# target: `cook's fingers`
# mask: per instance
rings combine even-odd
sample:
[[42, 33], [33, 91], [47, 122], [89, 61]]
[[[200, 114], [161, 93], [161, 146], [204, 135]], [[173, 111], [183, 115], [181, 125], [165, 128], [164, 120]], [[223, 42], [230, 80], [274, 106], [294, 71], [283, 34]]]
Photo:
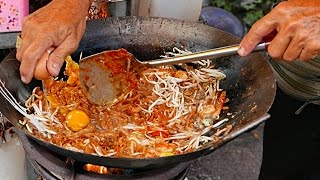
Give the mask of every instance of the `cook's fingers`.
[[[16, 56], [17, 60], [21, 62], [23, 57], [23, 55], [26, 51], [27, 48], [32, 44], [34, 39], [41, 39], [39, 38], [34, 38], [34, 32], [32, 31], [25, 30], [25, 26], [23, 23], [22, 31], [20, 35], [18, 35], [16, 45], [17, 51]], [[43, 41], [38, 43], [46, 43], [49, 42], [45, 39], [43, 39]], [[36, 36], [39, 37], [39, 36], [40, 35]], [[24, 19], [26, 19], [25, 17]]]
[[78, 45], [74, 40], [69, 40], [67, 39], [62, 43], [53, 51], [49, 57], [47, 64], [47, 68], [49, 73], [53, 76], [58, 76], [61, 68], [63, 64], [66, 57], [75, 51]]
[[21, 38], [20, 41], [20, 45], [21, 46], [17, 47], [17, 51], [16, 56], [17, 60], [21, 62], [23, 58], [24, 53], [25, 53], [27, 48], [29, 47], [31, 42], [27, 40], [23, 41], [24, 40], [20, 37]]
[[[30, 82], [32, 78], [34, 73], [34, 69], [37, 63], [37, 62], [47, 49], [51, 47], [52, 43], [48, 41], [44, 41], [41, 39], [42, 40], [37, 40], [33, 41], [33, 43], [28, 46], [23, 53], [21, 61], [20, 70], [20, 74], [22, 82], [27, 84], [28, 83]], [[22, 45], [24, 46], [25, 40]]]
[[291, 40], [290, 36], [285, 35], [283, 31], [280, 31], [274, 38], [271, 42], [268, 48], [268, 52], [271, 57], [275, 59], [282, 59], [284, 54], [288, 48], [289, 44], [290, 44]]
[[310, 49], [312, 48], [305, 47], [302, 51], [298, 59], [304, 61], [311, 60], [315, 58], [317, 55], [318, 57], [319, 52], [318, 50]]
[[302, 52], [303, 48], [304, 48], [304, 44], [299, 37], [295, 36], [291, 39], [291, 41], [284, 53], [282, 57], [282, 59], [288, 61], [292, 61], [297, 60]]
[[51, 53], [54, 51], [54, 48], [52, 47], [48, 49], [41, 57], [38, 61], [35, 67], [34, 75], [34, 79], [35, 78], [39, 80], [43, 80], [46, 79], [50, 77], [50, 75], [47, 69], [47, 62]]
[[269, 34], [274, 30], [276, 29], [276, 22], [272, 19], [274, 19], [271, 15], [267, 15], [262, 19], [256, 22], [252, 27], [248, 33], [244, 38], [240, 44], [240, 48], [238, 52], [240, 56], [245, 56], [252, 52], [252, 51], [256, 46], [257, 44], [261, 42], [264, 37]]

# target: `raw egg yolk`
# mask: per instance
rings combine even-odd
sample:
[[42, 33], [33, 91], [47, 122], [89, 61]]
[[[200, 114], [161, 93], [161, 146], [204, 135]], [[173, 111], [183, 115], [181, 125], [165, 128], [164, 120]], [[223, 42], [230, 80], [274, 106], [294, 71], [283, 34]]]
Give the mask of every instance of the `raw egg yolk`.
[[80, 110], [74, 110], [70, 112], [65, 116], [67, 126], [73, 131], [78, 131], [84, 128], [89, 124], [90, 120], [87, 114], [84, 112]]

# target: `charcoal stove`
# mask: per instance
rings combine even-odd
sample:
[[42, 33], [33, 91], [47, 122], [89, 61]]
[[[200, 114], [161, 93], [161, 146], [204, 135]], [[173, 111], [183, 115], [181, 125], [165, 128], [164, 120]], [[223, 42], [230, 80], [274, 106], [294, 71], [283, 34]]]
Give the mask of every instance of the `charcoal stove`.
[[20, 130], [16, 130], [16, 131], [25, 150], [26, 157], [34, 169], [35, 173], [41, 178], [47, 180], [67, 179], [68, 180], [91, 180], [89, 179], [98, 180], [102, 179], [107, 180], [114, 180], [119, 179], [128, 180], [137, 179], [142, 180], [157, 179], [161, 179], [184, 180], [188, 172], [190, 163], [183, 163], [176, 166], [159, 169], [149, 170], [143, 170], [125, 169], [123, 174], [112, 174], [104, 175], [96, 173], [88, 172], [83, 170], [84, 163], [79, 162], [67, 163], [68, 159], [67, 157], [63, 157], [54, 153], [50, 151], [33, 140], [29, 138]]

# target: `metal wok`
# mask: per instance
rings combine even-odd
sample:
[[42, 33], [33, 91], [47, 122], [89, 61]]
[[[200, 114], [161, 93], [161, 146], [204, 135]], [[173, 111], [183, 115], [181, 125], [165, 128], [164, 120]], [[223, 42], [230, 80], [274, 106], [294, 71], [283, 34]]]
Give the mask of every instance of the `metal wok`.
[[[276, 87], [274, 77], [266, 59], [260, 54], [255, 53], [244, 58], [236, 57], [226, 58], [215, 60], [216, 66], [220, 69], [227, 75], [227, 79], [222, 82], [222, 88], [227, 90], [227, 96], [231, 100], [229, 104], [230, 112], [236, 114], [234, 118], [229, 120], [229, 123], [234, 125], [232, 132], [222, 140], [215, 144], [208, 143], [202, 148], [194, 152], [167, 157], [138, 159], [103, 157], [71, 151], [38, 139], [31, 134], [19, 125], [18, 120], [23, 117], [1, 96], [1, 101], [0, 110], [15, 126], [19, 128], [31, 138], [52, 151], [61, 155], [72, 158], [77, 161], [112, 167], [142, 169], [147, 169], [165, 167], [192, 160], [211, 153], [224, 144], [247, 130], [256, 126], [268, 118], [267, 113], [274, 99]], [[80, 51], [85, 56], [105, 50], [113, 49], [124, 48], [133, 54], [139, 59], [144, 60], [157, 58], [165, 51], [169, 51], [174, 47], [179, 47], [183, 46], [192, 51], [198, 51], [239, 43], [239, 39], [231, 35], [200, 23], [190, 23], [171, 19], [151, 18], [124, 17], [122, 18], [112, 18], [105, 20], [96, 20], [88, 22], [87, 28], [84, 36], [76, 53], [73, 54], [75, 60], [79, 59]], [[34, 80], [31, 84], [25, 85], [20, 81], [19, 68], [19, 64], [15, 57], [15, 53], [11, 53], [2, 62], [0, 66], [0, 79], [5, 82], [6, 86], [17, 100], [23, 104], [26, 99], [35, 86], [41, 86], [41, 82]]]

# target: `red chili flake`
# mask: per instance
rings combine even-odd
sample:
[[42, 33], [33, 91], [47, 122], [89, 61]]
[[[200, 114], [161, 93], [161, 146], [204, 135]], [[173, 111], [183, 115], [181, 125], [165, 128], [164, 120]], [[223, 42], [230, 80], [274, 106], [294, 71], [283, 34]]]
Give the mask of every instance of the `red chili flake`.
[[168, 133], [163, 131], [154, 131], [156, 132], [152, 132], [150, 135], [151, 137], [155, 137], [162, 136], [163, 138], [167, 138], [168, 137]]
[[138, 86], [138, 82], [134, 80], [131, 76], [127, 76], [126, 78], [126, 82], [128, 82], [132, 88], [137, 88]]
[[89, 76], [85, 76], [84, 78], [87, 82], [90, 78]]

